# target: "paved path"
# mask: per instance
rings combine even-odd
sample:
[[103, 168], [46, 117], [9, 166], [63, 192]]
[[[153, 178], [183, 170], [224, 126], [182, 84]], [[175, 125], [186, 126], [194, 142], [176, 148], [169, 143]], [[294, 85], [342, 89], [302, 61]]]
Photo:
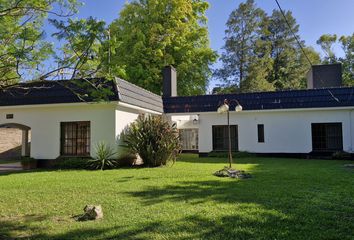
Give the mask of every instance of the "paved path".
[[0, 164], [0, 173], [3, 172], [15, 171], [19, 171], [23, 170], [20, 162], [16, 162], [14, 163]]

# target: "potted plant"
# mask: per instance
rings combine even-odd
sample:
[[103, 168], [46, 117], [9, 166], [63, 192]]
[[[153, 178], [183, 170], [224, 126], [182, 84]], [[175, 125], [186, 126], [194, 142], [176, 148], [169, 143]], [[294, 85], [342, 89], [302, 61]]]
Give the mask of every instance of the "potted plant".
[[29, 157], [22, 157], [21, 160], [21, 164], [23, 169], [26, 170], [36, 169], [37, 167], [37, 160]]

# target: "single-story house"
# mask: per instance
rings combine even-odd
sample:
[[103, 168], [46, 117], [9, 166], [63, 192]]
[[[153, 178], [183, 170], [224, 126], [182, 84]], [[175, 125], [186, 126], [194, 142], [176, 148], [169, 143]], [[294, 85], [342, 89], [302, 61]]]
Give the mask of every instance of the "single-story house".
[[[303, 154], [333, 152], [338, 151], [354, 152], [354, 87], [341, 87], [341, 65], [316, 66], [309, 72], [308, 81], [309, 89], [285, 91], [219, 95], [177, 96], [177, 75], [173, 67], [165, 67], [163, 74], [163, 97], [159, 96], [120, 79], [109, 81], [102, 79], [82, 79], [73, 85], [70, 81], [47, 81], [23, 83], [0, 90], [0, 126], [22, 128], [23, 135], [22, 154], [38, 159], [54, 159], [60, 156], [74, 156], [95, 155], [95, 145], [101, 141], [114, 145], [121, 132], [127, 125], [135, 120], [140, 113], [163, 115], [175, 122], [180, 130], [183, 150], [197, 152], [203, 156], [212, 151], [226, 151], [228, 146], [227, 114], [218, 114], [217, 109], [226, 99], [230, 100], [230, 119], [232, 143], [233, 150], [272, 154]], [[109, 91], [106, 101], [95, 101], [95, 90], [98, 85]], [[235, 105], [233, 100], [237, 100], [243, 107], [243, 112], [234, 112]], [[92, 89], [83, 86], [80, 82], [89, 83]], [[28, 135], [31, 130], [30, 150]]]
[[[119, 79], [115, 81], [104, 81], [104, 79], [83, 79], [72, 81], [47, 81], [23, 83], [5, 89], [0, 92], [0, 126], [22, 128], [22, 156], [29, 156], [38, 159], [55, 159], [60, 156], [85, 156], [94, 155], [95, 145], [102, 141], [114, 146], [119, 135], [125, 127], [136, 119], [139, 114], [145, 113], [161, 115], [163, 111], [162, 101], [161, 97], [126, 81]], [[97, 87], [108, 92], [106, 101], [96, 101], [95, 96]], [[29, 144], [28, 134], [31, 130], [31, 139]]]
[[[231, 141], [232, 149], [236, 151], [244, 151], [269, 155], [298, 156], [312, 154], [326, 154], [341, 151], [354, 153], [354, 87], [342, 87], [341, 64], [324, 65], [313, 66], [308, 75], [308, 90], [297, 90], [235, 94], [191, 96], [169, 96], [163, 98], [165, 114], [170, 115], [180, 129], [183, 129], [183, 138], [196, 142], [199, 154], [203, 156], [213, 151], [224, 151], [228, 149], [227, 114], [217, 114], [217, 109], [226, 99], [231, 101], [230, 108]], [[243, 108], [242, 112], [234, 112], [237, 101]], [[198, 136], [193, 136], [197, 130]], [[195, 150], [191, 147], [186, 150]]]

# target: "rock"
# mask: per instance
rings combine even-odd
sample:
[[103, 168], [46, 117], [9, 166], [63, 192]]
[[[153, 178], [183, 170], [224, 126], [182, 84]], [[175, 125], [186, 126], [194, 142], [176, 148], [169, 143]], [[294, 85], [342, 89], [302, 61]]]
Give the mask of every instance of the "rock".
[[81, 221], [95, 220], [102, 219], [103, 217], [103, 211], [101, 205], [96, 205], [98, 206], [92, 205], [86, 205], [84, 209], [84, 213], [85, 212], [82, 216], [80, 216], [78, 220]]
[[345, 164], [344, 167], [349, 168], [354, 168], [354, 164]]
[[227, 167], [223, 167], [225, 168], [214, 173], [215, 176], [222, 177], [238, 178], [240, 179], [251, 178], [251, 175], [242, 170], [237, 170]]

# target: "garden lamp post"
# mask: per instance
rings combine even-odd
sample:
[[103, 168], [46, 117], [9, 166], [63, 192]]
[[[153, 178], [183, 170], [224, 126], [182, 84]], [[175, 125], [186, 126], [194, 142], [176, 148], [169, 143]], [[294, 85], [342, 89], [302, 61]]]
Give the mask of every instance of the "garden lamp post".
[[236, 113], [237, 112], [241, 112], [242, 111], [242, 107], [237, 100], [234, 99], [232, 100], [225, 99], [222, 105], [218, 107], [217, 112], [221, 114], [226, 112], [227, 114], [228, 135], [228, 154], [229, 166], [231, 169], [232, 165], [232, 157], [231, 140], [231, 136], [230, 119], [230, 105], [233, 101], [234, 102], [237, 104], [235, 108]]

